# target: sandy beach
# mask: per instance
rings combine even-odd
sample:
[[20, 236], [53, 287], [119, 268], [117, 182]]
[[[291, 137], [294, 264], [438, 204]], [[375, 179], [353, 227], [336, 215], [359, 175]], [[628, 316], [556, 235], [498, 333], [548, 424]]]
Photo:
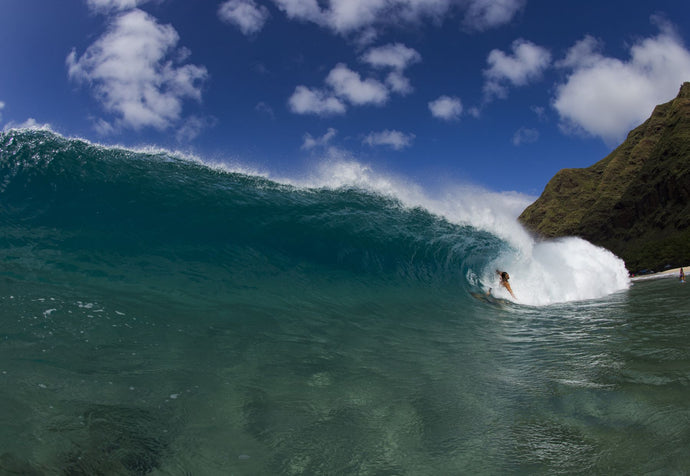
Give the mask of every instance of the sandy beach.
[[[636, 276], [631, 277], [631, 281], [635, 282], [638, 281], [642, 281], [651, 279], [670, 278], [674, 278], [679, 279], [680, 273], [680, 267], [655, 273]], [[690, 270], [690, 266], [684, 266], [683, 269], [687, 275], [688, 270]]]

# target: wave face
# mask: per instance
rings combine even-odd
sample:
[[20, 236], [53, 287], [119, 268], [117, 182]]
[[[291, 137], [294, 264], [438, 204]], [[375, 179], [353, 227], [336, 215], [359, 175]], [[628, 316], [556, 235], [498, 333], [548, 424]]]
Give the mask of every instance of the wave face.
[[496, 254], [504, 247], [500, 239], [467, 226], [455, 225], [420, 208], [408, 208], [394, 198], [351, 187], [327, 188], [308, 188], [282, 184], [264, 178], [215, 168], [163, 151], [138, 152], [98, 146], [82, 141], [63, 138], [44, 131], [15, 131], [2, 135], [0, 166], [3, 229], [9, 261], [18, 267], [16, 274], [34, 272], [54, 281], [90, 279], [106, 284], [117, 281], [153, 287], [173, 293], [212, 280], [231, 288], [282, 276], [310, 283], [338, 275], [340, 280], [448, 284], [461, 282], [466, 268], [482, 256]]
[[13, 130], [0, 135], [0, 213], [8, 268], [17, 275], [38, 274], [40, 278], [60, 282], [88, 279], [90, 283], [138, 285], [174, 294], [181, 290], [202, 289], [211, 282], [220, 293], [253, 283], [280, 282], [280, 277], [305, 284], [335, 279], [358, 283], [452, 288], [458, 297], [469, 298], [471, 292], [492, 290], [495, 295], [508, 298], [497, 285], [494, 268], [508, 269], [520, 303], [538, 305], [600, 297], [627, 287], [627, 276], [622, 262], [608, 252], [576, 238], [536, 244], [519, 226], [497, 195], [478, 190], [458, 189], [432, 199], [417, 187], [382, 177], [357, 164], [337, 164], [304, 181], [275, 180], [212, 166], [168, 151], [136, 151], [95, 145], [81, 140], [65, 138], [48, 131]]

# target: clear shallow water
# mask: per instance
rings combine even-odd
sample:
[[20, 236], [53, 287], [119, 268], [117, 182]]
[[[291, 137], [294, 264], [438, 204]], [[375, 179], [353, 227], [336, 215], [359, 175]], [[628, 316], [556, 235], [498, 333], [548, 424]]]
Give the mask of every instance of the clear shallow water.
[[287, 296], [273, 303], [238, 303], [197, 314], [195, 305], [147, 303], [132, 295], [117, 298], [42, 286], [38, 289], [5, 278], [2, 282], [0, 446], [4, 448], [3, 469], [22, 463], [49, 473], [59, 469], [172, 473], [299, 474], [303, 473], [398, 474], [604, 472], [608, 473], [681, 472], [688, 468], [690, 355], [687, 345], [690, 328], [687, 317], [688, 289], [671, 279], [635, 284], [631, 289], [601, 300], [535, 308], [474, 304], [469, 310], [453, 309], [453, 300], [388, 290], [375, 296], [365, 289], [347, 290], [340, 306], [325, 308]]
[[[672, 279], [643, 282], [599, 298], [537, 306], [474, 299], [489, 281], [498, 255], [510, 261], [515, 290], [527, 295], [546, 262], [531, 259], [492, 233], [442, 220], [422, 209], [411, 209], [377, 195], [349, 189], [323, 190], [292, 189], [251, 177], [217, 172], [166, 156], [147, 156], [97, 147], [40, 133], [3, 137], [0, 201], [0, 472], [35, 474], [310, 474], [684, 473], [690, 466], [690, 404], [687, 397], [690, 381], [689, 320], [690, 288]], [[544, 293], [560, 295], [545, 282]]]

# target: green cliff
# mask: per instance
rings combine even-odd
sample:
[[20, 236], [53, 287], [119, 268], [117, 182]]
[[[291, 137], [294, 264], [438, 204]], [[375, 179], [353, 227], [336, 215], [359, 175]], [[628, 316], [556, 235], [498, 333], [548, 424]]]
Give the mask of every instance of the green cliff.
[[685, 82], [674, 100], [656, 107], [649, 119], [631, 132], [623, 143], [606, 157], [592, 166], [584, 169], [562, 169], [550, 180], [541, 196], [531, 205], [524, 210], [519, 219], [528, 229], [543, 237], [579, 236], [595, 244], [609, 249], [624, 260], [628, 269], [634, 272], [645, 268], [659, 270], [667, 265], [676, 266], [688, 265], [690, 257], [690, 82]]

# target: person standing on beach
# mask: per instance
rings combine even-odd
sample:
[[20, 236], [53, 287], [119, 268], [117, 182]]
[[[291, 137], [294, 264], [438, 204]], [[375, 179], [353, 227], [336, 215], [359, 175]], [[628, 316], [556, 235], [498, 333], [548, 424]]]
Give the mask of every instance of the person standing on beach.
[[681, 266], [680, 271], [680, 281], [681, 283], [685, 283], [685, 276], [683, 268]]

